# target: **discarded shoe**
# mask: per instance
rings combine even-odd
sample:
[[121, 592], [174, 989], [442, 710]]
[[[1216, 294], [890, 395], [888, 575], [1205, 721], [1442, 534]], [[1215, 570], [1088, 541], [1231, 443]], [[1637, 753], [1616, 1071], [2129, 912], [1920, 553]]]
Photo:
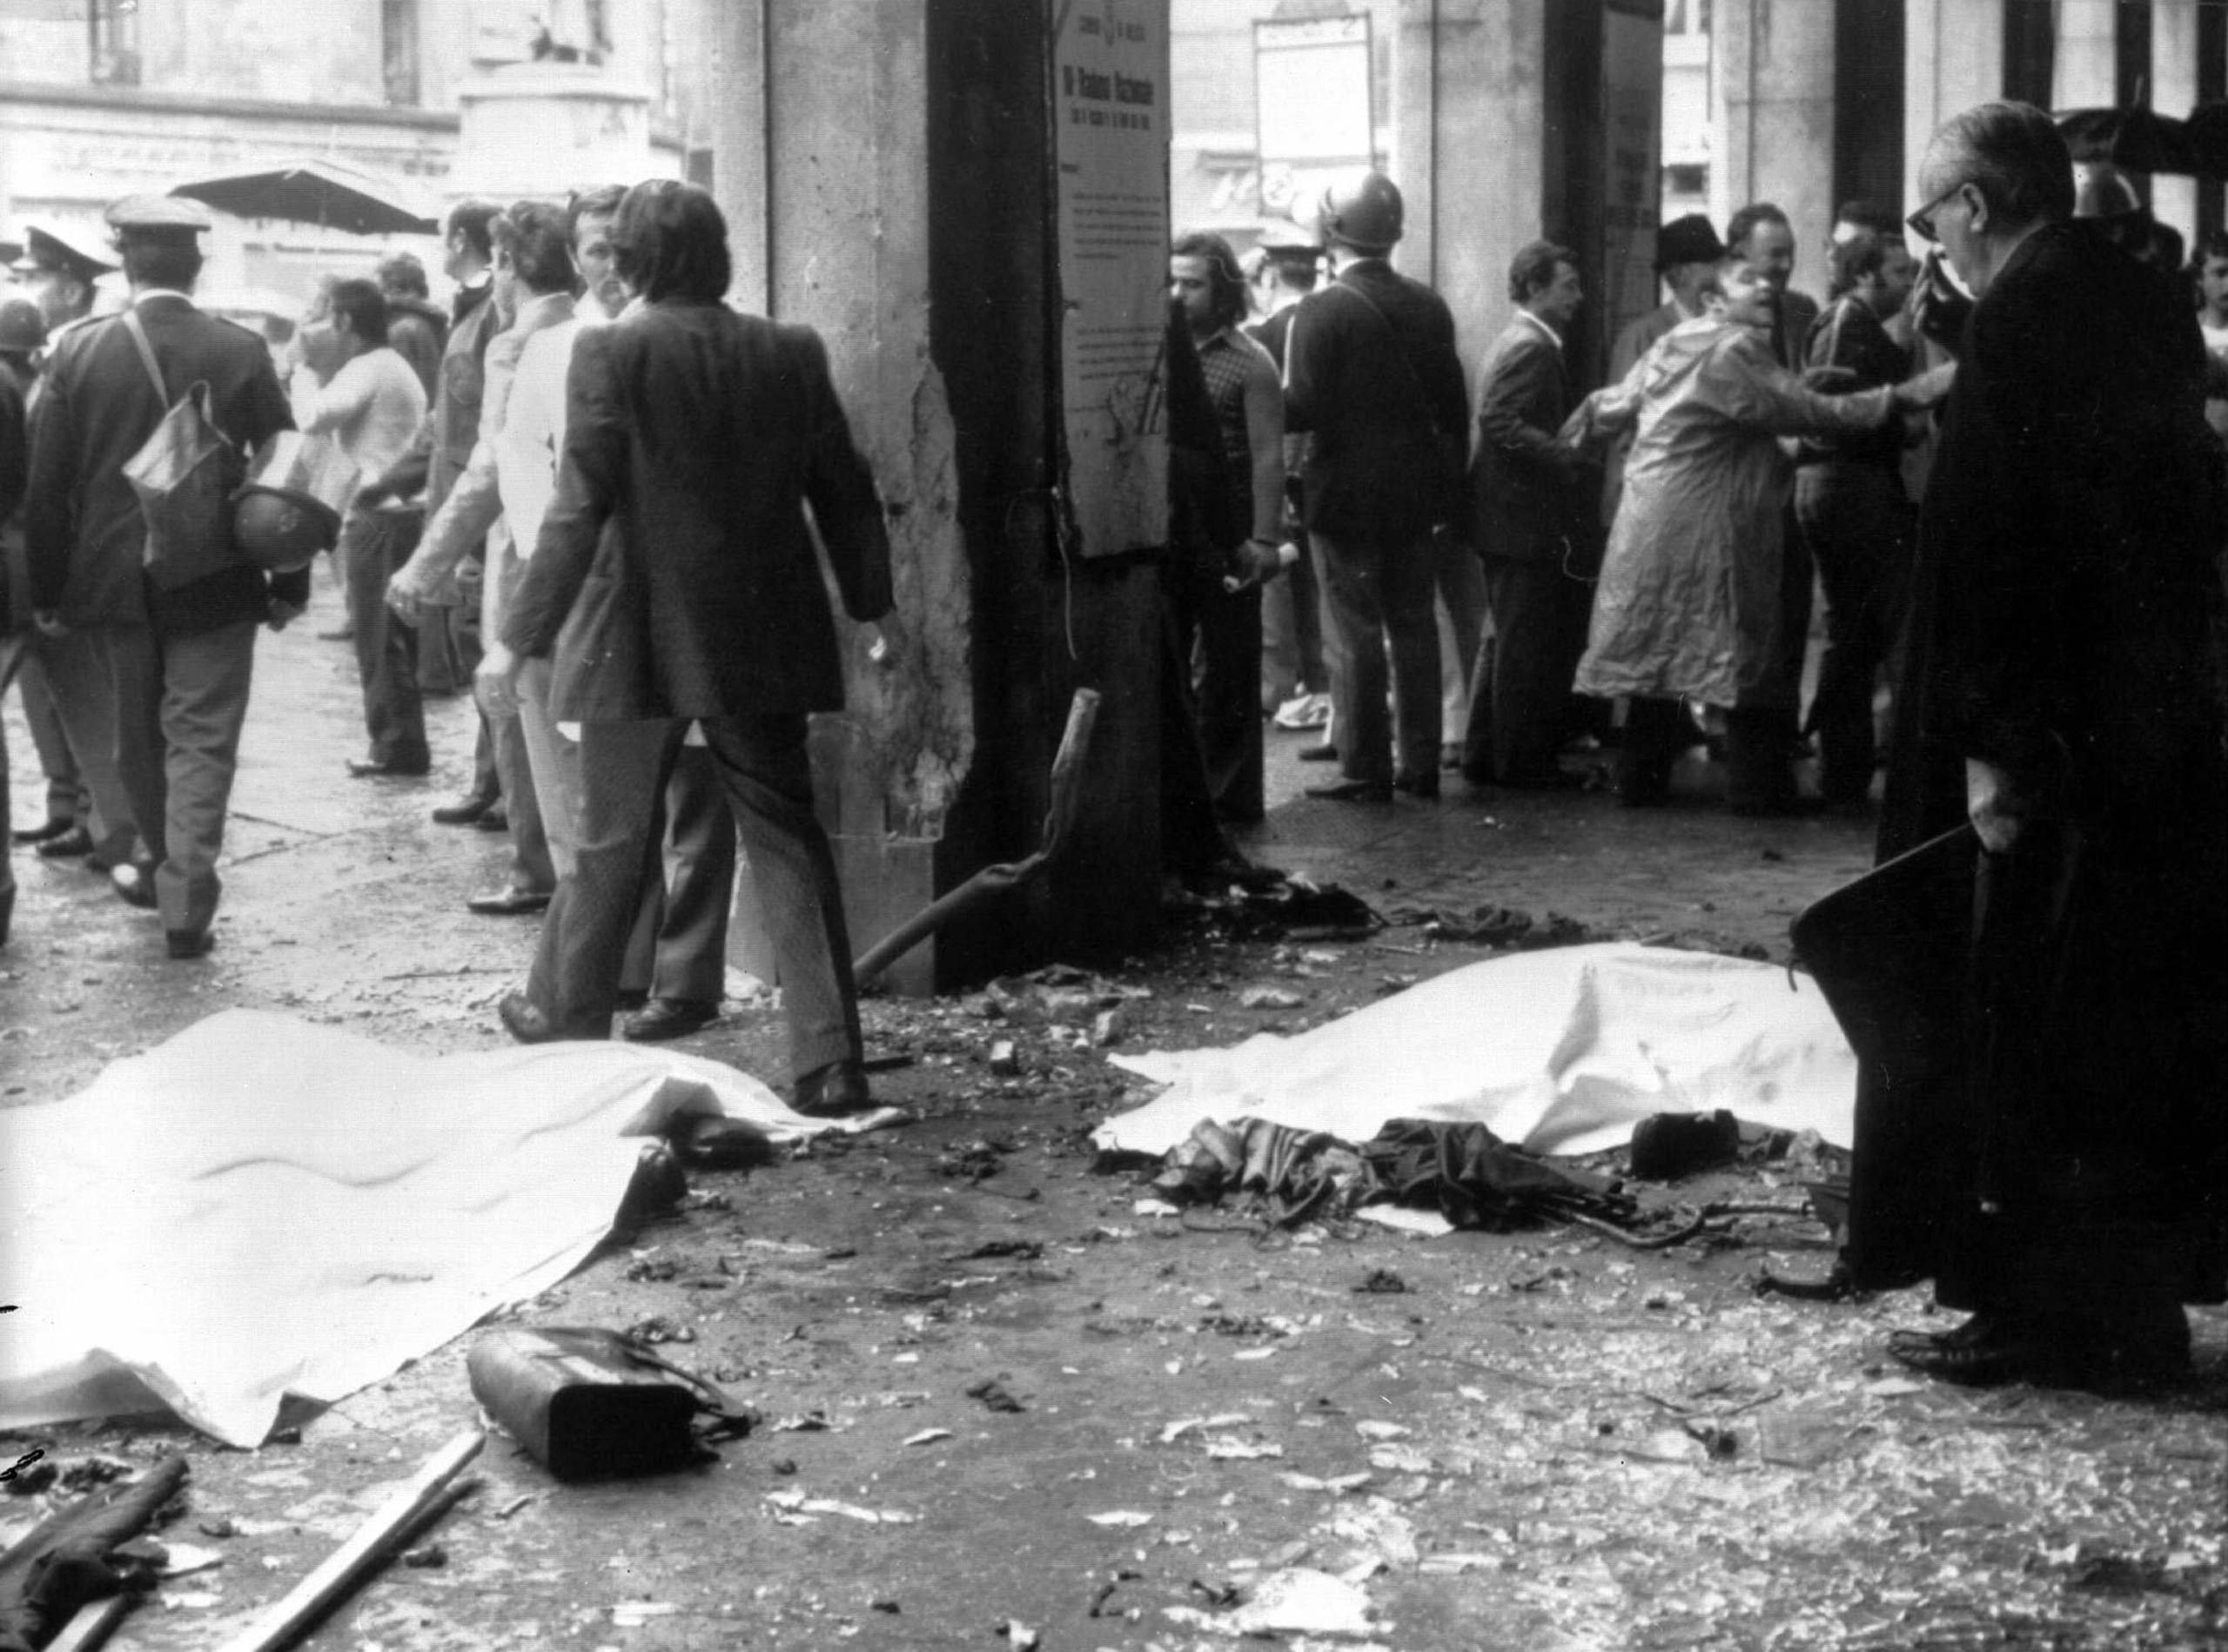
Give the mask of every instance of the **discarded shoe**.
[[624, 1037], [634, 1042], [658, 1042], [688, 1036], [717, 1018], [720, 1012], [718, 1004], [694, 999], [657, 997], [624, 1024]]

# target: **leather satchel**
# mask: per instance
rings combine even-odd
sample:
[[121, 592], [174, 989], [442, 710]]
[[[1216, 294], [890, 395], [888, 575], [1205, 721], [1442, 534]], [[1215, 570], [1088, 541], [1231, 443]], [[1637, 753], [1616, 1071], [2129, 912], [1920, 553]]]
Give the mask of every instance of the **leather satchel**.
[[138, 314], [126, 311], [123, 319], [166, 412], [158, 425], [122, 467], [146, 522], [144, 562], [147, 577], [158, 588], [170, 591], [233, 568], [244, 561], [232, 531], [232, 495], [245, 477], [245, 458], [217, 425], [211, 412], [208, 383], [198, 380], [173, 402]]

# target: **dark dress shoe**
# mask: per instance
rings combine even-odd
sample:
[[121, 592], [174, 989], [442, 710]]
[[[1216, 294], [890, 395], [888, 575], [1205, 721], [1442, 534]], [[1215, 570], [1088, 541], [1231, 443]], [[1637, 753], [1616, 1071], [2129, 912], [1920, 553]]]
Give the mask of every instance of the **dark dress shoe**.
[[1392, 782], [1348, 779], [1325, 785], [1304, 788], [1305, 795], [1312, 798], [1344, 802], [1383, 803], [1390, 802], [1394, 793]]
[[498, 1004], [499, 1019], [514, 1041], [522, 1044], [537, 1044], [561, 1040], [566, 1035], [526, 994], [515, 992], [505, 996]]
[[623, 1030], [626, 1039], [637, 1042], [656, 1042], [686, 1037], [719, 1017], [720, 1007], [716, 1004], [686, 998], [658, 997], [627, 1022]]
[[413, 764], [393, 761], [366, 760], [349, 760], [346, 765], [347, 773], [352, 777], [394, 776], [399, 777], [425, 777], [430, 771], [430, 762]]
[[40, 844], [75, 829], [77, 823], [73, 818], [64, 816], [50, 816], [40, 827], [17, 829], [11, 833], [12, 841], [18, 844]]
[[1298, 760], [1305, 762], [1314, 762], [1336, 761], [1339, 755], [1338, 748], [1334, 744], [1324, 742], [1301, 749], [1297, 754]]
[[649, 1001], [650, 995], [645, 989], [622, 988], [614, 996], [614, 1006], [618, 1011], [632, 1012], [644, 1008]]
[[492, 800], [467, 796], [455, 803], [439, 807], [431, 811], [432, 818], [435, 823], [446, 825], [472, 825], [480, 821], [493, 805]]
[[507, 888], [497, 893], [473, 897], [467, 901], [467, 910], [473, 914], [486, 916], [515, 916], [543, 912], [550, 903], [551, 892]]
[[1395, 791], [1425, 801], [1438, 801], [1440, 796], [1440, 778], [1435, 771], [1396, 776], [1392, 785]]
[[155, 889], [154, 869], [151, 863], [140, 861], [113, 868], [111, 873], [111, 883], [120, 897], [131, 906], [151, 910], [158, 904]]
[[831, 1063], [798, 1078], [793, 1086], [791, 1105], [794, 1111], [810, 1117], [836, 1118], [866, 1111], [873, 1105], [864, 1067], [859, 1060], [848, 1058]]
[[169, 930], [165, 931], [166, 954], [171, 960], [192, 960], [205, 957], [214, 948], [215, 937], [213, 931], [206, 930]]
[[509, 825], [507, 812], [504, 806], [499, 802], [487, 808], [472, 823], [478, 830], [492, 833], [507, 832]]
[[37, 843], [35, 853], [42, 858], [64, 859], [90, 856], [95, 845], [89, 829], [81, 825], [73, 825], [62, 834]]

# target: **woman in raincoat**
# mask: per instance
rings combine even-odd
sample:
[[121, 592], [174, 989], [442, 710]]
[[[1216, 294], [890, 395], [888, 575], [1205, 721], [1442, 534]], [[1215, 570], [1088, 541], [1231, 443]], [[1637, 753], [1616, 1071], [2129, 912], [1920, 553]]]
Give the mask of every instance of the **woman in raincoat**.
[[1768, 346], [1773, 298], [1768, 282], [1738, 256], [1723, 263], [1701, 315], [1665, 334], [1621, 383], [1590, 394], [1563, 426], [1562, 440], [1582, 449], [1630, 430], [1635, 435], [1595, 597], [1588, 641], [1574, 686], [1581, 695], [1631, 698], [1619, 772], [1619, 796], [1628, 806], [1662, 802], [1678, 744], [1681, 698], [1726, 709], [1731, 807], [1748, 815], [1791, 813], [1802, 809], [1771, 714], [1788, 710], [1800, 688], [1775, 668], [1783, 534], [1793, 473], [1779, 437], [1845, 434], [1877, 429], [1903, 409], [1929, 406], [1947, 386], [1927, 379], [1841, 396], [1822, 393], [1779, 365]]

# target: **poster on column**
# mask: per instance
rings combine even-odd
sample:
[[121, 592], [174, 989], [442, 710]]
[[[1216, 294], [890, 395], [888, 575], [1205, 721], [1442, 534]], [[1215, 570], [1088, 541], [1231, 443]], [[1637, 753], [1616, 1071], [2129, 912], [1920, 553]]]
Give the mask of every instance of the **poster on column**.
[[1661, 206], [1661, 144], [1663, 21], [1662, 0], [1609, 0], [1602, 17], [1602, 92], [1604, 121], [1601, 307], [1603, 339], [1614, 339], [1626, 325], [1653, 310], [1658, 302], [1654, 269], [1654, 235]]
[[1167, 312], [1168, 167], [1166, 6], [1164, 0], [1054, 0], [1054, 118], [1057, 180], [1058, 269], [1062, 305], [1061, 377], [1070, 513], [1084, 556], [1115, 554], [1163, 545], [1167, 534], [1167, 440], [1159, 376]]

